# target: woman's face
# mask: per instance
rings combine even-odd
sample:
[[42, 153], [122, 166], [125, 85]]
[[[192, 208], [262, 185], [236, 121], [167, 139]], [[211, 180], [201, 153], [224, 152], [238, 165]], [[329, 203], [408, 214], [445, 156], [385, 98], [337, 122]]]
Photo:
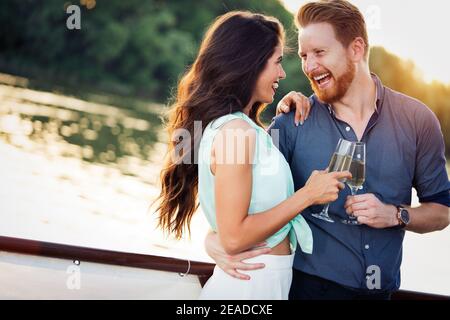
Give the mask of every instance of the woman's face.
[[260, 75], [257, 81], [255, 90], [252, 99], [253, 102], [259, 102], [269, 104], [273, 102], [275, 93], [278, 88], [279, 82], [280, 79], [284, 79], [286, 75], [281, 63], [283, 56], [283, 47], [280, 43], [275, 49], [274, 53], [268, 60], [264, 69]]

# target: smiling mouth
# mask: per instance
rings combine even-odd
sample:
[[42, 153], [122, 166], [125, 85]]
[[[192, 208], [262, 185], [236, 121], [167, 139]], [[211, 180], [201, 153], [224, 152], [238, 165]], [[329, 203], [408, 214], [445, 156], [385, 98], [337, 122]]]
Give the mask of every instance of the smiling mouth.
[[278, 82], [274, 82], [272, 85], [272, 89], [273, 89], [275, 95], [277, 88], [278, 90], [279, 84]]
[[332, 77], [330, 72], [326, 72], [319, 75], [312, 77], [314, 80], [318, 85], [318, 86], [322, 88], [323, 87], [330, 81]]

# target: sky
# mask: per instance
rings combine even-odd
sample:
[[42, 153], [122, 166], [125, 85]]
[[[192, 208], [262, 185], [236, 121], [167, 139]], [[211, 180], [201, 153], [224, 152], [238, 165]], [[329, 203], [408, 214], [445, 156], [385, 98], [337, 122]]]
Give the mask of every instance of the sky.
[[[365, 17], [369, 35], [369, 42], [371, 46], [381, 45], [391, 52], [404, 59], [412, 60], [423, 74], [426, 81], [439, 80], [450, 85], [450, 1], [444, 0], [349, 0], [361, 10]], [[295, 13], [301, 5], [308, 1], [302, 0], [281, 0], [288, 10]]]

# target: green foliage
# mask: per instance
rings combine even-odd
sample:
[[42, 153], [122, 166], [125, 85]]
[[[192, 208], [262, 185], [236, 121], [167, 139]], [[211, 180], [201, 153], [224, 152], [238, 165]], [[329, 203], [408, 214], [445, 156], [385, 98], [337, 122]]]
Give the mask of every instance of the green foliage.
[[[10, 26], [8, 32], [0, 36], [1, 51], [0, 56], [0, 66], [8, 71], [37, 78], [42, 78], [69, 85], [76, 85], [81, 82], [108, 91], [121, 94], [137, 94], [160, 101], [165, 101], [171, 85], [175, 84], [180, 73], [193, 58], [197, 44], [193, 35], [179, 26], [183, 24], [171, 9], [168, 2], [155, 0], [151, 1], [122, 0], [97, 1], [95, 8], [89, 10], [81, 5], [81, 30], [67, 30], [66, 25], [67, 14], [65, 8], [69, 3], [58, 0], [51, 0], [43, 2], [5, 0], [0, 3], [0, 23], [4, 26]], [[186, 4], [183, 11], [188, 11]]]
[[[21, 1], [3, 0], [0, 4], [0, 24], [8, 27], [8, 32], [0, 34], [0, 67], [6, 71], [39, 79], [40, 78], [75, 87], [80, 83], [102, 90], [125, 95], [138, 95], [162, 102], [166, 102], [170, 92], [187, 66], [193, 62], [200, 41], [208, 25], [219, 15], [231, 10], [248, 10], [273, 15], [280, 19], [287, 28], [288, 36], [292, 41], [291, 46], [295, 47], [296, 37], [292, 21], [292, 16], [278, 1], [240, 0], [215, 1], [207, 0], [191, 1], [173, 0], [169, 1], [157, 0], [144, 1], [98, 0], [95, 7], [89, 10], [76, 1], [72, 3], [81, 6], [81, 30], [67, 30], [66, 25], [67, 14], [65, 8], [71, 3], [59, 0], [50, 0], [43, 2], [28, 0]], [[286, 60], [286, 70], [292, 78], [281, 87], [281, 93], [297, 88], [305, 80], [297, 70], [300, 64], [294, 56]]]

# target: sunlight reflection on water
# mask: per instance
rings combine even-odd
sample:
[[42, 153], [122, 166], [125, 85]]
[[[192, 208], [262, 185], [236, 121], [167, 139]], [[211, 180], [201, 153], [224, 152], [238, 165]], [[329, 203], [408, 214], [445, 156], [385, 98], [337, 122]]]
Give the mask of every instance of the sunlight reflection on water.
[[2, 158], [1, 174], [3, 183], [12, 188], [3, 188], [0, 193], [2, 222], [0, 234], [5, 235], [122, 251], [136, 252], [209, 261], [203, 252], [199, 252], [206, 229], [202, 214], [197, 214], [193, 228], [201, 231], [194, 235], [192, 240], [175, 241], [164, 237], [160, 231], [155, 229], [155, 218], [149, 210], [149, 205], [159, 192], [157, 185], [163, 157], [167, 147], [162, 143], [160, 114], [154, 112], [132, 111], [110, 106], [92, 103], [51, 93], [0, 85], [0, 99], [2, 106], [0, 113], [0, 143]]

